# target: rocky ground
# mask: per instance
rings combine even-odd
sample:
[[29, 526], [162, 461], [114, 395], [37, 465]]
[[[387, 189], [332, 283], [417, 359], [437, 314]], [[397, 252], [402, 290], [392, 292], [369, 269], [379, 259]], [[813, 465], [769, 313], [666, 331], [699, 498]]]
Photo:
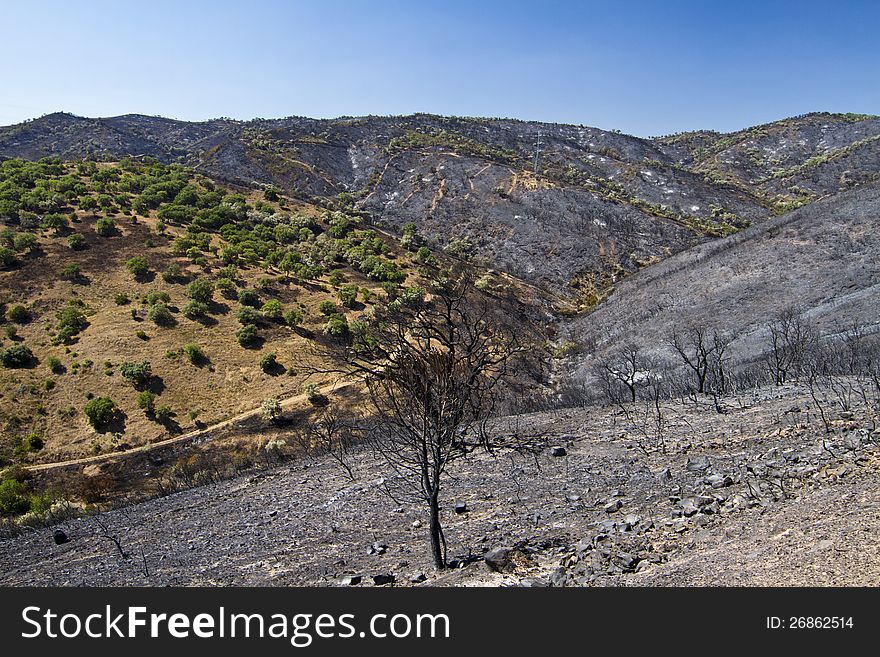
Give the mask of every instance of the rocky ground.
[[[523, 433], [544, 435], [547, 448], [532, 456], [499, 450], [455, 465], [447, 490], [443, 515], [453, 568], [438, 574], [431, 569], [423, 513], [417, 503], [390, 499], [386, 491], [394, 482], [386, 465], [366, 452], [352, 458], [353, 481], [333, 460], [299, 461], [94, 516], [76, 518], [54, 527], [31, 530], [0, 542], [0, 585], [366, 585], [391, 581], [399, 585], [499, 586], [520, 585], [879, 585], [880, 433], [867, 410], [833, 411], [832, 433], [826, 433], [806, 390], [793, 386], [724, 399], [724, 413], [686, 401], [669, 402], [664, 408], [664, 431], [658, 436], [655, 424], [639, 422], [637, 409], [628, 409], [635, 423], [616, 408], [570, 409], [509, 418], [495, 428], [500, 437]], [[58, 545], [52, 538], [57, 528], [69, 539]]]

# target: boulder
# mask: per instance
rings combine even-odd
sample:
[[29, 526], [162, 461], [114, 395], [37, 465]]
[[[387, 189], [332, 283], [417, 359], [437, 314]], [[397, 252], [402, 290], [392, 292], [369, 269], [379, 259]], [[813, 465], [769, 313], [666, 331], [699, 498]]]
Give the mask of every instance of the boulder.
[[380, 586], [390, 584], [395, 582], [396, 576], [392, 574], [378, 574], [372, 576], [372, 580], [376, 586]]
[[60, 545], [69, 542], [69, 538], [63, 530], [59, 529], [55, 529], [53, 533], [53, 539], [56, 545]]
[[561, 446], [555, 446], [551, 448], [551, 456], [556, 457], [562, 457], [567, 455], [567, 451], [565, 447]]
[[484, 561], [489, 569], [496, 572], [511, 572], [515, 569], [515, 565], [512, 560], [513, 548], [507, 547], [497, 547], [488, 551], [484, 556]]

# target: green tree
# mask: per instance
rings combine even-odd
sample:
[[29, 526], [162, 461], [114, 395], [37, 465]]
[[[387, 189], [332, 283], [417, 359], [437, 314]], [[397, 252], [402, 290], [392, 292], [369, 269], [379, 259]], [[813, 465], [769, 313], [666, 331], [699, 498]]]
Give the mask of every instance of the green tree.
[[100, 431], [108, 425], [117, 415], [118, 409], [114, 401], [108, 397], [96, 397], [87, 403], [84, 408], [84, 412], [89, 422], [95, 429]]

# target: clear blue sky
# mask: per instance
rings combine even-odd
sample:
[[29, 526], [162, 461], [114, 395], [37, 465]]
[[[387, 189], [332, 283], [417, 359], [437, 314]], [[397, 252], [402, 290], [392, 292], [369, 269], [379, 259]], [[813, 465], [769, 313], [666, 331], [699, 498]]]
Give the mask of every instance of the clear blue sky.
[[425, 112], [450, 115], [495, 116], [584, 124], [646, 136], [702, 127], [728, 131], [812, 110], [880, 113], [880, 2], [749, 0], [582, 1], [326, 0], [165, 1], [0, 0], [0, 126], [60, 110], [91, 117], [139, 113], [194, 120], [225, 116], [242, 119], [299, 115], [318, 117]]

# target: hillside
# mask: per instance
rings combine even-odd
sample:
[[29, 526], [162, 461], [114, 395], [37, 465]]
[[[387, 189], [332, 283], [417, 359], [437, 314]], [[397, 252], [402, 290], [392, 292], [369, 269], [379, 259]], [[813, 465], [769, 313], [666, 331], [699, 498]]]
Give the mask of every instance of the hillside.
[[[259, 410], [265, 400], [280, 399], [284, 410], [297, 411], [283, 401], [295, 398], [306, 417], [322, 385], [336, 385], [336, 375], [314, 373], [330, 367], [326, 353], [345, 346], [380, 306], [420, 303], [437, 271], [451, 263], [421, 245], [421, 235], [408, 229], [406, 243], [360, 224], [357, 217], [292, 200], [272, 188], [228, 188], [183, 166], [126, 160], [120, 163], [68, 162], [52, 157], [35, 162], [13, 159], [0, 163], [0, 209], [7, 225], [0, 233], [0, 314], [4, 331], [0, 341], [0, 464], [32, 465], [121, 452], [220, 425], [223, 421]], [[268, 438], [259, 435], [241, 444], [231, 444], [226, 458], [248, 462], [259, 455]], [[488, 274], [480, 287], [502, 305], [519, 283]], [[516, 295], [523, 320], [543, 304], [534, 291], [521, 287]], [[121, 472], [117, 483], [128, 491], [137, 488], [132, 478]], [[78, 483], [66, 492], [77, 496]], [[350, 393], [342, 405], [355, 403]]]
[[645, 352], [670, 362], [676, 360], [668, 343], [673, 328], [702, 327], [722, 331], [733, 338], [727, 355], [731, 363], [751, 363], [769, 349], [768, 324], [792, 306], [824, 335], [837, 335], [856, 323], [869, 333], [880, 333], [880, 239], [875, 231], [880, 213], [880, 186], [875, 183], [815, 203], [720, 240], [708, 243], [670, 258], [622, 282], [608, 300], [591, 313], [573, 320], [563, 330], [572, 351], [581, 351], [566, 365], [582, 377], [622, 344], [641, 345]]
[[483, 256], [493, 266], [560, 292], [578, 293], [587, 308], [599, 301], [621, 276], [706, 240], [761, 221], [775, 213], [870, 180], [879, 172], [875, 150], [880, 121], [873, 117], [817, 114], [783, 121], [734, 134], [695, 133], [650, 140], [579, 126], [533, 123], [502, 119], [449, 118], [426, 115], [319, 120], [294, 117], [276, 120], [185, 122], [134, 115], [104, 119], [88, 119], [55, 113], [18, 126], [0, 128], [0, 156], [119, 159], [129, 155], [147, 155], [165, 162], [181, 162], [220, 180], [242, 184], [272, 184], [301, 199], [364, 213], [399, 234], [405, 224], [414, 220], [430, 245], [459, 255]]

